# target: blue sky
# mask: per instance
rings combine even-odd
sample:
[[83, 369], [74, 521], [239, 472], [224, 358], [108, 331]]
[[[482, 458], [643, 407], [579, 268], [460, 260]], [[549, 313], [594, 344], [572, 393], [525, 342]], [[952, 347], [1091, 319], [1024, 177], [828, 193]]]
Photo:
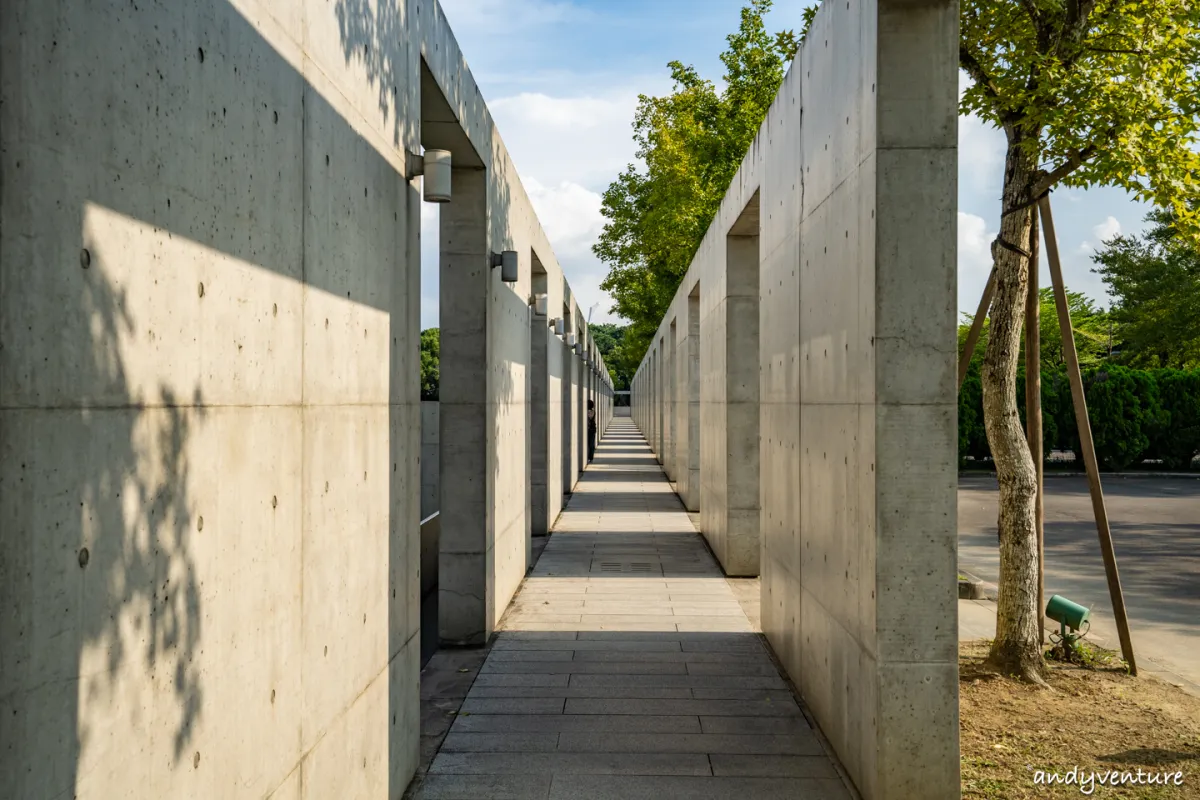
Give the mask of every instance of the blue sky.
[[[664, 94], [671, 88], [666, 62], [676, 59], [696, 66], [703, 76], [719, 82], [723, 73], [719, 58], [727, 35], [738, 27], [741, 0], [440, 0], [571, 285], [585, 309], [597, 304], [592, 321], [620, 321], [609, 313], [611, 299], [598, 288], [607, 270], [589, 251], [601, 228], [600, 195], [616, 174], [634, 159], [631, 124], [638, 94]], [[958, 215], [959, 309], [974, 312], [990, 267], [989, 245], [997, 228], [1004, 135], [971, 117], [960, 120], [959, 211]], [[1091, 254], [1106, 236], [1142, 231], [1146, 208], [1117, 189], [1057, 190], [1054, 205], [1067, 287], [1082, 291], [1108, 306], [1103, 284], [1092, 270]], [[436, 206], [423, 204], [422, 328], [437, 325]], [[778, 0], [768, 19], [768, 30], [800, 29], [804, 1]], [[1043, 264], [1042, 285], [1050, 280]]]

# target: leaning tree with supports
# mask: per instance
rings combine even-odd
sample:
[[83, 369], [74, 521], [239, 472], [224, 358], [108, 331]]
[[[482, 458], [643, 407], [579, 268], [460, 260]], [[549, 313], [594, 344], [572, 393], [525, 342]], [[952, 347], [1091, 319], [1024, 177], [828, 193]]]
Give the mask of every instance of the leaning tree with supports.
[[998, 235], [992, 245], [994, 291], [990, 301], [990, 328], [982, 373], [985, 427], [999, 482], [1000, 567], [997, 630], [989, 660], [998, 670], [1043, 683], [1038, 582], [1037, 471], [1018, 415], [1016, 377], [1036, 237], [1034, 208], [1056, 186], [1120, 186], [1141, 199], [1172, 210], [1182, 236], [1200, 236], [1200, 210], [1192, 201], [1200, 192], [1200, 155], [1196, 150], [1200, 110], [1200, 4], [1189, 0], [961, 0], [960, 66], [971, 79], [961, 99], [961, 113], [973, 113], [1003, 129], [1007, 140]]

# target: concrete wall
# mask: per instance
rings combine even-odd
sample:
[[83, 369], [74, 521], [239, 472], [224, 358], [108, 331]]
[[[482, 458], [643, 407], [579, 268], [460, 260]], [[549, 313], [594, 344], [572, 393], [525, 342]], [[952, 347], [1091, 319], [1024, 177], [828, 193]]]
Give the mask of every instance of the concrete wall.
[[420, 518], [424, 519], [439, 510], [440, 503], [439, 488], [439, 462], [440, 450], [439, 405], [438, 401], [420, 401]]
[[[763, 629], [865, 798], [954, 797], [959, 796], [955, 581], [955, 279], [957, 6], [952, 0], [825, 2], [681, 287], [634, 381], [635, 420], [655, 441], [663, 400], [657, 369], [672, 320], [686, 318], [689, 295], [698, 290], [700, 322], [700, 509], [702, 530], [728, 572], [736, 558], [732, 547], [735, 476], [752, 473], [754, 464], [739, 458], [739, 444], [750, 444], [752, 419], [733, 420], [735, 399], [758, 406], [758, 527], [761, 555]], [[757, 305], [757, 356], [731, 323], [750, 316], [736, 304]], [[751, 261], [759, 266], [757, 297], [747, 296], [738, 269]], [[757, 399], [752, 396], [736, 366], [749, 361], [758, 367]], [[742, 246], [752, 229], [759, 241], [748, 253]], [[756, 221], [747, 217], [758, 197]]]
[[[13, 797], [398, 797], [414, 771], [418, 752], [419, 552], [421, 422], [418, 395], [420, 181], [405, 178], [404, 152], [449, 142], [456, 162], [486, 177], [474, 197], [490, 221], [471, 258], [520, 243], [537, 251], [550, 277], [562, 276], [439, 7], [432, 1], [226, 0], [134, 4], [118, 0], [12, 0], [0, 6], [0, 610], [0, 782]], [[486, 586], [490, 604], [475, 626], [486, 634], [524, 573], [529, 523], [528, 475], [525, 421], [529, 336], [527, 263], [522, 283], [510, 288], [493, 274], [456, 290], [480, 292], [486, 393], [468, 420], [485, 452], [480, 474], [452, 476], [483, 481], [486, 520], [470, 587]], [[471, 202], [473, 187], [468, 180], [454, 186], [455, 201]]]
[[[367, 37], [350, 9], [342, 26], [334, 4], [230, 2], [152, 3], [15, 0], [0, 7], [3, 179], [0, 194], [0, 602], [0, 762], [6, 791], [17, 797], [387, 797], [402, 791], [417, 761], [418, 430], [417, 341], [419, 193], [402, 174], [401, 147], [411, 142], [416, 85], [407, 80], [408, 49], [402, 38]], [[350, 56], [365, 46], [397, 71], [384, 103], [369, 66]]]

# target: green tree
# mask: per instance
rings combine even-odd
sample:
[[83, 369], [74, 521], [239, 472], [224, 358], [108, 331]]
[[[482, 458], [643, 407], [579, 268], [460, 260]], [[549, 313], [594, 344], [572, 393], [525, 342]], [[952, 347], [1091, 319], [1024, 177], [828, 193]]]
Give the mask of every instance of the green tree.
[[1174, 210], [1181, 226], [1195, 234], [1197, 213], [1185, 201], [1197, 193], [1200, 156], [1194, 149], [1200, 105], [1200, 4], [1187, 0], [961, 0], [959, 65], [971, 79], [961, 98], [961, 112], [976, 114], [1004, 130], [1007, 142], [998, 236], [991, 248], [997, 278], [982, 374], [985, 427], [1000, 486], [1000, 568], [997, 631], [988, 659], [999, 670], [1041, 683], [1044, 670], [1038, 635], [1036, 528], [1034, 523], [1035, 471], [1017, 414], [1016, 381], [1029, 269], [1031, 206], [1054, 186], [1121, 186], [1139, 198]]
[[421, 388], [420, 395], [422, 400], [439, 400], [439, 394], [440, 328], [430, 328], [421, 332], [420, 339], [421, 379]]
[[632, 349], [627, 343], [626, 336], [629, 326], [620, 326], [608, 323], [590, 325], [589, 329], [595, 340], [616, 391], [628, 390], [630, 382], [641, 359], [641, 353], [632, 359]]
[[769, 35], [763, 20], [773, 0], [752, 0], [742, 10], [739, 30], [727, 37], [728, 49], [720, 56], [725, 68], [725, 89], [719, 92], [712, 81], [701, 78], [696, 69], [673, 60], [669, 65], [674, 83], [672, 93], [663, 97], [640, 96], [634, 123], [634, 138], [644, 171], [630, 164], [604, 192], [602, 211], [607, 220], [594, 251], [610, 270], [602, 286], [615, 300], [613, 311], [632, 322], [622, 342], [626, 360], [640, 361], [774, 97], [799, 43], [791, 30]]
[[609, 323], [597, 323], [589, 326], [588, 330], [600, 353], [607, 361], [609, 355], [620, 342], [624, 335], [625, 327]]
[[1165, 367], [1184, 369], [1200, 366], [1200, 249], [1195, 242], [1179, 235], [1168, 212], [1157, 210], [1147, 216], [1152, 226], [1143, 237], [1119, 236], [1107, 242], [1104, 250], [1092, 257], [1100, 267], [1094, 271], [1101, 275], [1114, 299], [1111, 315], [1117, 331], [1121, 361], [1142, 368]]
[[[1098, 365], [1107, 359], [1109, 351], [1109, 313], [1096, 307], [1095, 302], [1082, 293], [1068, 290], [1066, 296], [1080, 365], [1085, 368]], [[1039, 321], [1042, 368], [1056, 368], [1066, 363], [1052, 288], [1044, 287], [1039, 290], [1040, 308]], [[989, 333], [989, 320], [985, 318], [978, 342], [968, 369], [968, 375], [981, 375]], [[959, 354], [963, 351], [967, 336], [975, 316], [964, 313], [958, 329]], [[1018, 356], [1018, 364], [1024, 366], [1024, 348]]]

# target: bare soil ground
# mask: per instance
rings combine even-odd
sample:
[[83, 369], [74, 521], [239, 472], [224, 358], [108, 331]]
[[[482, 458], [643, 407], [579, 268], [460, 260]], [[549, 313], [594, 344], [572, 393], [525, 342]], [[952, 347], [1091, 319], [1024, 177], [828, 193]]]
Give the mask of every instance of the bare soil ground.
[[[1153, 677], [1131, 677], [1113, 655], [1096, 650], [1091, 668], [1051, 662], [1050, 690], [1025, 684], [989, 672], [983, 666], [989, 642], [977, 641], [960, 644], [960, 693], [962, 788], [963, 798], [1013, 799], [1090, 796], [1077, 785], [1038, 785], [1035, 780], [1039, 771], [1067, 776], [1073, 768], [1085, 776], [1096, 774], [1090, 797], [1180, 800], [1200, 798], [1200, 699]], [[1182, 784], [1116, 786], [1100, 785], [1099, 776], [1112, 772], [1137, 774], [1140, 767], [1144, 775], [1183, 772]]]

